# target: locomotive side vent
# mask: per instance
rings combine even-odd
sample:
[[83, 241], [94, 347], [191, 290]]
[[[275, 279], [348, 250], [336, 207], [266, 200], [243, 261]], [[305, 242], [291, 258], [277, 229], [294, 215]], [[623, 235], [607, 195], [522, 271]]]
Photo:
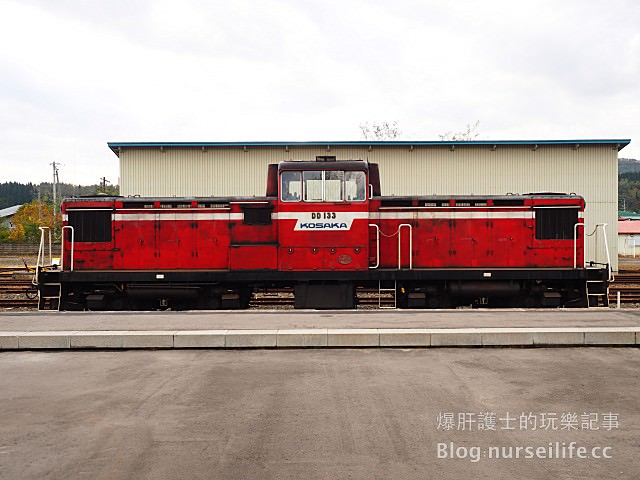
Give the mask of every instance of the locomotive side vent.
[[229, 208], [229, 204], [227, 203], [200, 203], [200, 201], [197, 205], [198, 208], [209, 208], [216, 209]]
[[489, 204], [487, 204], [487, 200], [480, 200], [465, 198], [458, 198], [460, 199], [455, 199], [455, 206], [460, 207], [485, 207]]
[[192, 204], [188, 203], [183, 203], [167, 202], [163, 202], [160, 204], [160, 208], [166, 209], [177, 208], [190, 208]]
[[241, 209], [243, 210], [243, 224], [248, 225], [253, 225], [257, 226], [262, 225], [272, 225], [272, 217], [273, 205], [256, 206], [250, 205], [241, 205]]
[[493, 201], [493, 205], [496, 206], [524, 206], [524, 200], [520, 199], [494, 199]]
[[74, 242], [110, 242], [112, 238], [112, 225], [111, 210], [67, 210], [68, 220], [68, 225], [74, 228]]
[[535, 238], [539, 240], [566, 240], [573, 239], [574, 233], [574, 225], [578, 223], [578, 208], [545, 208], [535, 208], [536, 227]]
[[381, 202], [381, 206], [386, 207], [409, 207], [413, 205], [413, 200], [409, 198], [410, 199], [404, 199], [400, 198], [398, 199], [383, 199]]
[[155, 207], [153, 203], [135, 202], [123, 202], [123, 208], [128, 209], [136, 209], [151, 208]]

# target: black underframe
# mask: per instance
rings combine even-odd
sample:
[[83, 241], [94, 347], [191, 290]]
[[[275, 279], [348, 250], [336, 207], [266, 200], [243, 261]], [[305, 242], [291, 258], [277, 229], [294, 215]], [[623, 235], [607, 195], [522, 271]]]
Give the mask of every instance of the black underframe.
[[100, 282], [134, 283], [139, 282], [163, 284], [172, 283], [244, 283], [251, 284], [268, 283], [291, 284], [310, 281], [341, 282], [376, 282], [380, 280], [419, 281], [450, 281], [483, 280], [489, 282], [497, 280], [567, 280], [595, 280], [606, 281], [608, 276], [607, 268], [587, 269], [557, 268], [519, 268], [515, 269], [497, 268], [450, 268], [448, 269], [374, 269], [366, 271], [290, 271], [256, 270], [231, 271], [225, 270], [110, 270], [40, 271], [39, 283], [91, 283]]

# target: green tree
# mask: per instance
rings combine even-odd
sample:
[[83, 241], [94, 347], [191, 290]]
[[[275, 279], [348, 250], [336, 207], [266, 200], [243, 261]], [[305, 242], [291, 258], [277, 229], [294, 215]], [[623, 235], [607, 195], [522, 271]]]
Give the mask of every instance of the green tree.
[[4, 225], [6, 224], [0, 222], [0, 243], [7, 242], [9, 241], [9, 236], [11, 231], [8, 226]]
[[17, 205], [32, 201], [33, 199], [37, 197], [37, 192], [35, 187], [32, 183], [26, 184], [22, 184], [15, 182], [5, 182], [0, 184], [0, 209]]
[[630, 172], [628, 173], [624, 173], [619, 176], [618, 191], [619, 205], [619, 209], [623, 209], [634, 212], [640, 212], [640, 172]]

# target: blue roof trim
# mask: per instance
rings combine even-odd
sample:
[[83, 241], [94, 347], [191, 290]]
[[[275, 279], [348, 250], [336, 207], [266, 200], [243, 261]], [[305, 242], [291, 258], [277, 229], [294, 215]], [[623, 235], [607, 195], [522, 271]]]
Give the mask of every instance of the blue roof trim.
[[576, 139], [574, 140], [483, 140], [461, 141], [413, 141], [409, 140], [393, 141], [360, 140], [356, 141], [299, 141], [285, 142], [281, 141], [273, 142], [153, 142], [108, 142], [109, 148], [118, 156], [118, 149], [130, 147], [139, 148], [162, 147], [282, 147], [315, 147], [338, 146], [423, 146], [494, 145], [577, 145], [598, 144], [617, 145], [619, 151], [630, 143], [631, 139]]

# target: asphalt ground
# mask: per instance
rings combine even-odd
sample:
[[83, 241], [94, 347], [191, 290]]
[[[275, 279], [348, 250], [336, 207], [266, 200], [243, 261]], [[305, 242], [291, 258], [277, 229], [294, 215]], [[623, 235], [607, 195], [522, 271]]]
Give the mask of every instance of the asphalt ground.
[[[640, 471], [640, 388], [638, 384], [640, 350], [621, 348], [586, 349], [456, 349], [421, 350], [314, 350], [58, 352], [0, 352], [0, 479], [337, 479], [412, 479], [436, 478], [515, 479], [585, 478], [594, 479], [637, 479]], [[544, 447], [565, 444], [565, 458], [487, 458], [489, 448]], [[563, 412], [599, 418], [574, 430], [542, 428], [541, 415], [560, 418]], [[568, 458], [568, 446], [573, 442], [592, 451], [595, 446], [612, 458]], [[496, 413], [496, 430], [480, 430], [479, 412]], [[518, 419], [509, 427], [508, 418], [526, 413], [525, 430]], [[463, 458], [440, 458], [451, 446]], [[450, 413], [455, 420], [450, 431], [443, 427]], [[618, 425], [604, 422], [604, 415], [614, 414]], [[459, 422], [461, 414], [477, 423]]]
[[498, 310], [429, 310], [333, 311], [217, 311], [195, 312], [0, 312], [0, 331], [53, 331], [92, 330], [147, 330], [151, 331], [174, 330], [259, 329], [364, 328], [440, 328], [546, 327], [640, 327], [640, 310], [597, 309]]

